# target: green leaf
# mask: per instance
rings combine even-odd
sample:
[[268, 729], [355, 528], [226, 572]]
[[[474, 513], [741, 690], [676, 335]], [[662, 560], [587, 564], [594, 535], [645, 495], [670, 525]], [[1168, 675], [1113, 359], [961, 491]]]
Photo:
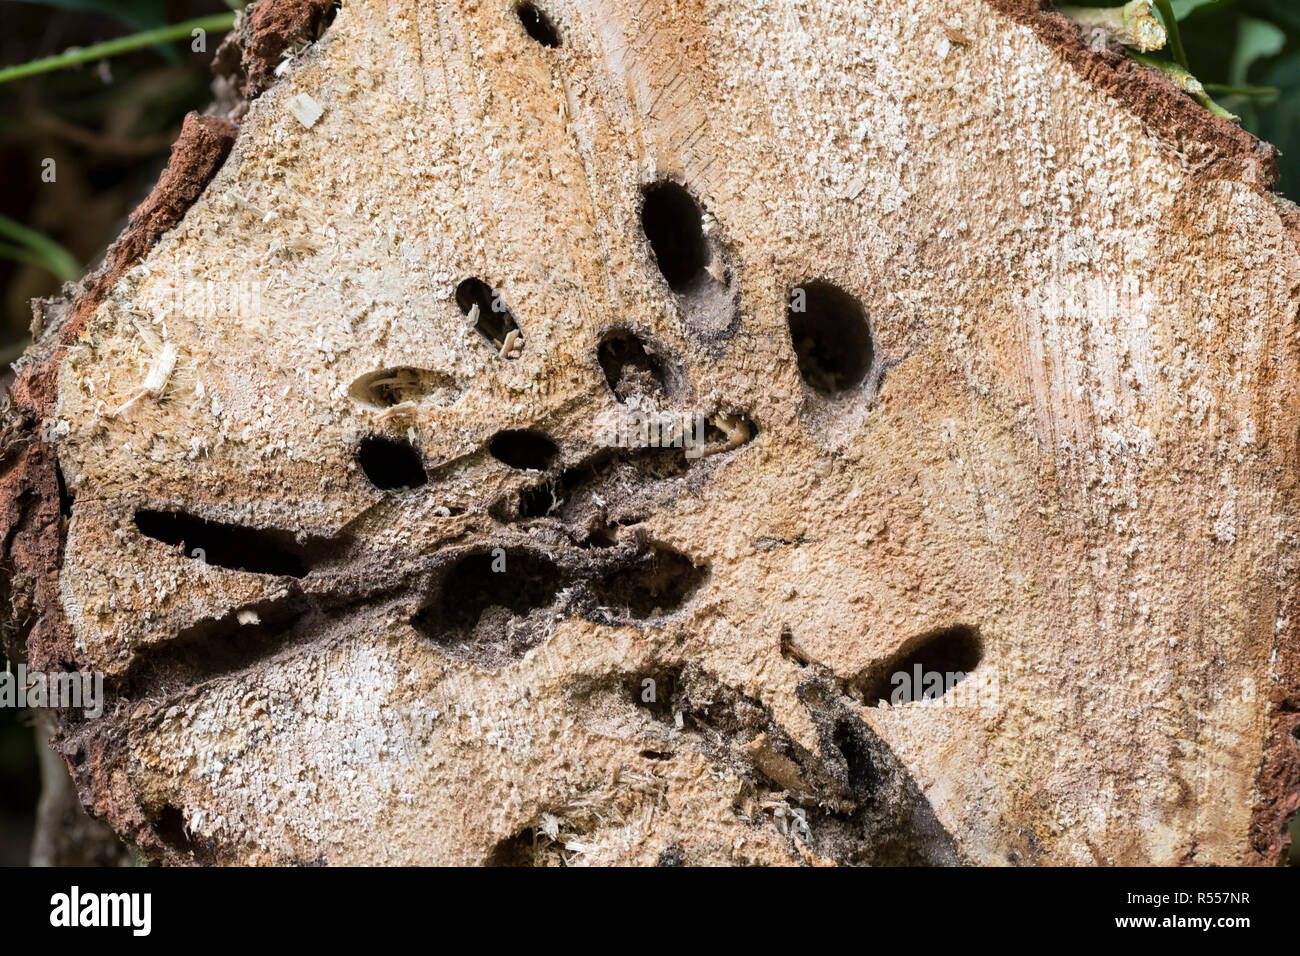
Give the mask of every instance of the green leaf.
[[1249, 71], [1252, 65], [1262, 59], [1266, 59], [1281, 53], [1286, 44], [1286, 33], [1270, 22], [1243, 16], [1239, 23], [1238, 38], [1230, 69], [1230, 83], [1237, 85], [1246, 85]]
[[1294, 0], [1250, 0], [1249, 11], [1262, 19], [1266, 19], [1282, 27], [1294, 36], [1300, 29], [1300, 5]]
[[1261, 106], [1258, 111], [1259, 123], [1250, 130], [1278, 147], [1282, 154], [1279, 163], [1282, 190], [1290, 199], [1300, 199], [1300, 51], [1292, 51], [1261, 65], [1257, 71], [1260, 80], [1280, 89], [1281, 93], [1276, 101]]
[[1201, 8], [1221, 5], [1221, 0], [1171, 0], [1174, 17], [1180, 21], [1184, 19], [1194, 12]]

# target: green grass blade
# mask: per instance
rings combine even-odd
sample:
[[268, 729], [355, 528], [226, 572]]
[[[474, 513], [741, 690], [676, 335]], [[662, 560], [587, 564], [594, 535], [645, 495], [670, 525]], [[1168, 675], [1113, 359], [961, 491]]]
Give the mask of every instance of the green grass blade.
[[157, 45], [190, 38], [195, 29], [219, 33], [226, 32], [234, 25], [235, 13], [213, 15], [139, 33], [83, 48], [72, 49], [50, 57], [0, 69], [0, 84], [43, 73], [66, 68]]
[[22, 253], [9, 256], [40, 265], [62, 281], [73, 281], [81, 275], [82, 269], [80, 264], [63, 246], [43, 235], [7, 217], [0, 216], [0, 236], [11, 241], [14, 245], [8, 247]]

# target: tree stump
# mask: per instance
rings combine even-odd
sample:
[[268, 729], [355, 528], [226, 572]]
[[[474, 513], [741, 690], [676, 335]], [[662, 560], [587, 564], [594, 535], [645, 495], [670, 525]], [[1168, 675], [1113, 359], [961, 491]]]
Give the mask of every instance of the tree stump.
[[700, 864], [704, 863], [1277, 864], [1300, 796], [1298, 523], [1300, 216], [1275, 194], [1274, 150], [1202, 109], [1159, 73], [1086, 45], [1074, 24], [1031, 0], [680, 3], [673, 0], [441, 0], [260, 0], [219, 52], [220, 106], [188, 121], [166, 172], [96, 273], [37, 313], [38, 341], [20, 363], [4, 431], [3, 514], [8, 648], [33, 670], [102, 672], [108, 697], [101, 717], [60, 710], [54, 739], [86, 807], [150, 859], [171, 863]]

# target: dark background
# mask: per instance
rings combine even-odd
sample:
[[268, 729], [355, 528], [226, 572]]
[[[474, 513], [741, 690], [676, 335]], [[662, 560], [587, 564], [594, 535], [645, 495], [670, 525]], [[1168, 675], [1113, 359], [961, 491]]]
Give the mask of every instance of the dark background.
[[[189, 41], [115, 57], [108, 62], [55, 72], [0, 85], [0, 214], [35, 230], [64, 246], [80, 266], [92, 265], [122, 229], [129, 214], [155, 183], [187, 111], [206, 107], [211, 98], [209, 64], [221, 37], [209, 34], [206, 54], [191, 53]], [[22, 63], [151, 28], [231, 10], [222, 0], [51, 0], [47, 2], [0, 1], [0, 67]], [[29, 714], [0, 707], [0, 866], [27, 863], [39, 782], [35, 732]], [[30, 299], [58, 293], [62, 279], [41, 267], [0, 255], [0, 371], [5, 372], [29, 340]], [[57, 183], [41, 181], [42, 160], [56, 159]]]
[[[221, 37], [211, 33], [205, 53], [192, 52], [188, 40], [0, 85], [0, 215], [32, 229], [67, 250], [78, 269], [94, 264], [156, 180], [187, 111], [204, 108], [209, 102], [209, 63]], [[1277, 87], [1277, 94], [1267, 97], [1216, 95], [1220, 105], [1241, 116], [1243, 125], [1283, 150], [1281, 191], [1300, 201], [1300, 0], [1174, 0], [1193, 72], [1202, 82]], [[237, 0], [0, 0], [0, 68], [148, 29], [230, 10]], [[27, 862], [39, 785], [36, 736], [28, 714], [0, 707], [0, 866]], [[6, 372], [28, 341], [32, 298], [55, 295], [64, 279], [78, 277], [38, 263], [16, 260], [0, 239], [0, 373]], [[42, 162], [49, 157], [57, 162], [57, 183], [41, 182]], [[1123, 0], [1097, 0], [1096, 6], [1121, 6]], [[1293, 846], [1292, 863], [1300, 859], [1300, 848]]]

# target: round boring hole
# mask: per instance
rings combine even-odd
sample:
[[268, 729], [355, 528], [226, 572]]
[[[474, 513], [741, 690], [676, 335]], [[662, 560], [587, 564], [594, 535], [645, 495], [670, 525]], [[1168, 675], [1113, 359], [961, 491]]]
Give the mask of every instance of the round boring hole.
[[795, 288], [791, 292], [787, 316], [792, 345], [796, 353], [800, 375], [809, 387], [825, 396], [837, 396], [861, 384], [872, 366], [875, 349], [866, 311], [858, 299], [831, 283], [819, 280]]
[[363, 439], [358, 448], [357, 459], [363, 472], [372, 485], [381, 490], [395, 490], [418, 487], [425, 484], [427, 477], [420, 454], [405, 440], [373, 435]]

